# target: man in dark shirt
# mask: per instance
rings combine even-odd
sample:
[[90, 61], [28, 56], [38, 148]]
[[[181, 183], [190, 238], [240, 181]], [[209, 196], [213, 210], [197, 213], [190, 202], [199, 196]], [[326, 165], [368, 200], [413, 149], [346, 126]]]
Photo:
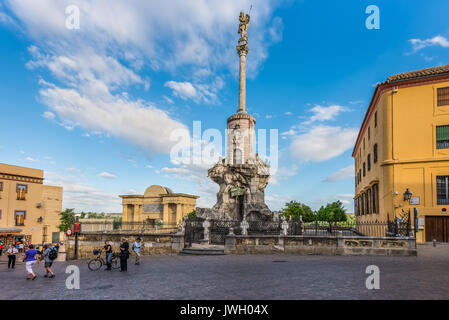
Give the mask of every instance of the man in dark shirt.
[[122, 243], [120, 246], [120, 256], [121, 272], [127, 271], [127, 261], [129, 257], [129, 244], [125, 238], [122, 238]]
[[111, 270], [112, 264], [112, 247], [109, 242], [110, 241], [105, 241], [105, 245], [104, 248], [106, 256], [106, 262], [107, 266], [106, 270], [109, 271]]

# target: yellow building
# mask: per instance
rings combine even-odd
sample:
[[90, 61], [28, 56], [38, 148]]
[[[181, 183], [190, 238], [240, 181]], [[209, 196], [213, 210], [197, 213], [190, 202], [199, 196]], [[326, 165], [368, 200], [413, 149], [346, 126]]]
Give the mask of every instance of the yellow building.
[[[353, 152], [355, 163], [355, 210], [358, 221], [386, 221], [388, 216], [391, 220], [396, 217], [400, 217], [410, 209], [413, 218], [413, 207], [419, 209], [419, 231], [416, 238], [420, 242], [435, 240], [449, 242], [449, 219], [446, 209], [449, 205], [449, 65], [404, 73], [393, 76], [377, 86], [361, 127]], [[405, 197], [407, 189], [411, 192], [411, 198]]]
[[60, 233], [58, 228], [59, 222], [59, 214], [62, 210], [62, 187], [48, 186], [43, 184], [43, 179], [44, 172], [41, 170], [9, 165], [0, 163], [0, 240], [5, 244], [9, 244], [13, 241], [19, 241], [23, 239], [34, 244], [41, 244], [45, 242], [58, 242], [60, 239]]
[[121, 195], [123, 210], [123, 222], [139, 222], [148, 221], [155, 225], [160, 220], [162, 221], [164, 226], [172, 226], [181, 223], [183, 217], [193, 211], [196, 207], [196, 200], [200, 197], [187, 194], [175, 193], [170, 189], [166, 187], [154, 185], [146, 189], [144, 195]]

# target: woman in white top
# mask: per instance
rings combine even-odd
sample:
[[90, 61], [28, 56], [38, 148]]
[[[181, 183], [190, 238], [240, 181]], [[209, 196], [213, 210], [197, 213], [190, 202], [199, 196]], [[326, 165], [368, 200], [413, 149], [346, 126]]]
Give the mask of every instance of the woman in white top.
[[8, 269], [14, 269], [16, 260], [16, 255], [18, 252], [17, 248], [13, 245], [11, 245], [7, 251], [8, 257]]

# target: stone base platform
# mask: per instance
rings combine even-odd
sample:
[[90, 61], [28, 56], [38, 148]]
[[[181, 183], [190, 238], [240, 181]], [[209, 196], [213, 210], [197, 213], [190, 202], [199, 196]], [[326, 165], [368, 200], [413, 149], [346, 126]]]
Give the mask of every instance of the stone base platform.
[[209, 245], [205, 245], [193, 244], [192, 247], [187, 247], [182, 250], [179, 254], [182, 255], [225, 255], [224, 248], [224, 246]]

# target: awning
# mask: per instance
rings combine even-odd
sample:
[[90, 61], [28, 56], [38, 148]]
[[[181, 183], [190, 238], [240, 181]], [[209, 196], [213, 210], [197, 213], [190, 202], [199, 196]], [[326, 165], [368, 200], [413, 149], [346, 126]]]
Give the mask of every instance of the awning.
[[0, 228], [0, 235], [1, 235], [18, 234], [22, 232], [22, 229], [16, 228]]

